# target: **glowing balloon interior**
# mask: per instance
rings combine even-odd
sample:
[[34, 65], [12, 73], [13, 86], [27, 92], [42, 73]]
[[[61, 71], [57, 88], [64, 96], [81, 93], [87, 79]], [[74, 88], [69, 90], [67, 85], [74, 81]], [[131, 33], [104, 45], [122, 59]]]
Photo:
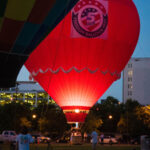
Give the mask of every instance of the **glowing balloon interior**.
[[25, 65], [35, 79], [52, 97], [63, 110], [67, 118], [68, 122], [83, 122], [89, 110], [116, 79], [120, 78], [120, 74], [130, 58], [135, 48], [139, 36], [140, 24], [137, 9], [131, 0], [113, 0], [109, 1], [103, 0], [80, 0], [71, 11], [36, 49], [31, 55]]

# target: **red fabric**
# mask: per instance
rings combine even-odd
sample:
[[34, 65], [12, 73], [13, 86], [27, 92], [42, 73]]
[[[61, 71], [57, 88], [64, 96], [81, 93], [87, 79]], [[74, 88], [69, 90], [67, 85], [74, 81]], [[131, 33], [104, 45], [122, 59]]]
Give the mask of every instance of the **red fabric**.
[[66, 118], [68, 122], [84, 122], [85, 119], [87, 115], [86, 113], [65, 113]]
[[[27, 68], [31, 73], [36, 72], [34, 73], [40, 72], [35, 76], [33, 76], [39, 83], [52, 97], [60, 107], [72, 106], [76, 106], [89, 107], [93, 106], [109, 87], [118, 77], [118, 75], [123, 69], [130, 58], [135, 48], [138, 39], [140, 26], [139, 17], [135, 6], [131, 0], [113, 0], [108, 2], [108, 28], [107, 26], [108, 34], [107, 39], [93, 38], [71, 38], [71, 12], [65, 18], [48, 36], [36, 49], [30, 56], [28, 60], [25, 64]], [[75, 66], [78, 70], [85, 69], [80, 72], [73, 70], [65, 74], [64, 70], [66, 71]], [[51, 68], [54, 72], [60, 67], [64, 69], [63, 72], [61, 69], [56, 73], [46, 70]], [[92, 73], [88, 71], [88, 69], [93, 70], [99, 69], [96, 72]], [[45, 73], [40, 73], [41, 69]], [[72, 115], [73, 119], [75, 117]]]
[[82, 110], [89, 110], [90, 108], [91, 107], [79, 106], [62, 106], [61, 108], [64, 110], [73, 110], [77, 109]]

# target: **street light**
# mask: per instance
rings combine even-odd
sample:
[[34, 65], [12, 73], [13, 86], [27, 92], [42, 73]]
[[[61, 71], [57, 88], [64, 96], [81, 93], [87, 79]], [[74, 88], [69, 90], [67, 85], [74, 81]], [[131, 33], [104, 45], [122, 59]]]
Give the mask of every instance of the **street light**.
[[113, 118], [112, 115], [109, 115], [109, 119], [112, 119]]
[[32, 117], [34, 119], [36, 119], [37, 115], [36, 117], [36, 114], [33, 114]]

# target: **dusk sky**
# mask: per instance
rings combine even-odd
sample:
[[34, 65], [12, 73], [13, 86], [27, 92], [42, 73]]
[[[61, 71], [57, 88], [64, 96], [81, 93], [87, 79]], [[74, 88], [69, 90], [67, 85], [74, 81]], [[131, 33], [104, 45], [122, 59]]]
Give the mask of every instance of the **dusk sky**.
[[[133, 0], [138, 10], [140, 18], [141, 27], [140, 31], [140, 35], [138, 43], [136, 48], [132, 56], [133, 57], [150, 57], [150, 23], [150, 0]], [[112, 85], [105, 93], [101, 98], [104, 99], [108, 96], [112, 96], [116, 98], [121, 101], [122, 101], [122, 77], [121, 79], [113, 83]], [[27, 81], [29, 76], [29, 73], [24, 66], [23, 66], [18, 76], [17, 81]]]

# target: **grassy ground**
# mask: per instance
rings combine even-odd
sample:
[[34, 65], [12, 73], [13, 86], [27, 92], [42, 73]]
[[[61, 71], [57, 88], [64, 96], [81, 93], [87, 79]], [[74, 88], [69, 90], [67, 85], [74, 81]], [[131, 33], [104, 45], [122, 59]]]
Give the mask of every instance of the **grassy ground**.
[[[61, 144], [53, 144], [48, 147], [47, 145], [33, 145], [31, 146], [31, 150], [92, 150], [92, 149], [90, 144], [77, 145]], [[140, 150], [140, 146], [134, 145], [130, 146], [132, 145], [111, 145], [113, 146], [108, 145], [100, 146], [102, 145], [97, 145], [97, 150], [134, 150], [132, 149]]]
[[[76, 145], [62, 144], [51, 144], [48, 148], [48, 145], [46, 144], [33, 144], [32, 146], [31, 144], [30, 150], [92, 150], [91, 145], [91, 144]], [[100, 146], [102, 145], [97, 145], [97, 150], [131, 150], [135, 149], [136, 150], [140, 150], [140, 146], [138, 145], [112, 145], [113, 146], [108, 145]], [[10, 149], [10, 147], [7, 143], [7, 145], [0, 145], [0, 150], [12, 150], [14, 149]]]

